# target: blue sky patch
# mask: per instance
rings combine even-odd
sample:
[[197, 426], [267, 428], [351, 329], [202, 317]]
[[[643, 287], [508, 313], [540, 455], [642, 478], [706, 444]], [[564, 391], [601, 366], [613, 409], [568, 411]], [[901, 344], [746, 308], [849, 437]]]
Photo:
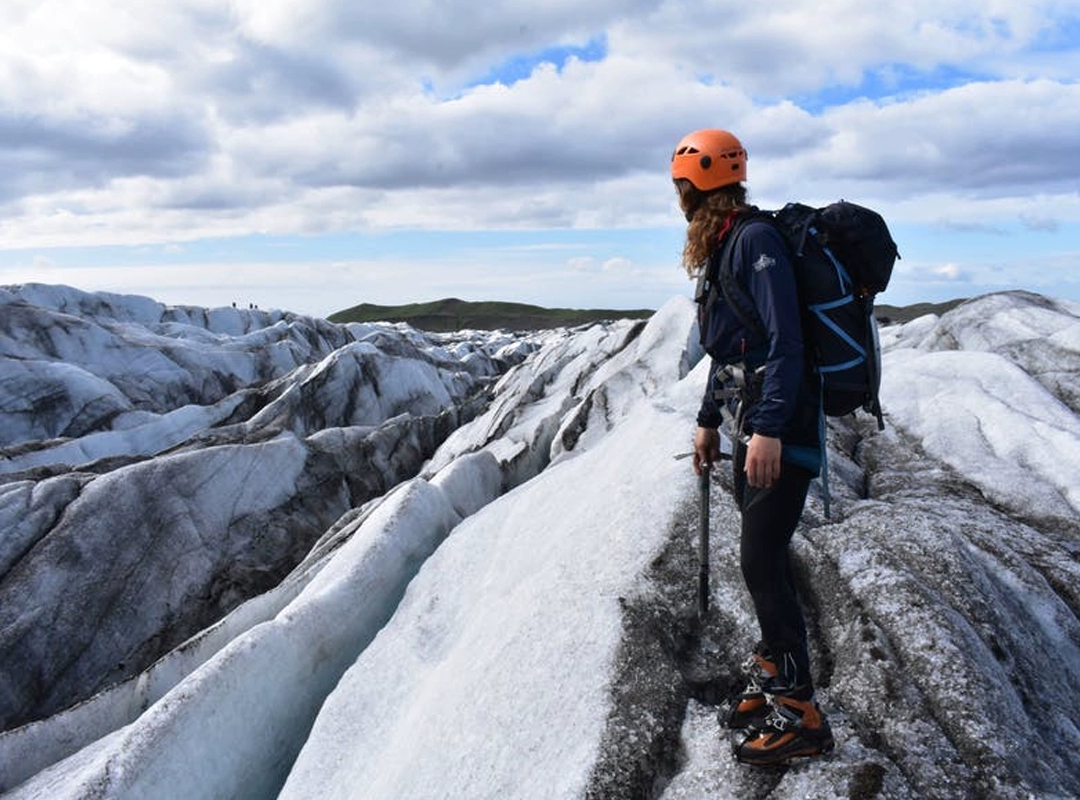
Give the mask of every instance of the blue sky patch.
[[1054, 24], [1043, 29], [1040, 35], [1030, 46], [1030, 51], [1046, 53], [1069, 52], [1075, 50], [1080, 42], [1080, 14], [1074, 14], [1074, 16], [1055, 19]]
[[606, 36], [602, 35], [591, 39], [581, 46], [572, 45], [547, 47], [531, 53], [516, 54], [500, 64], [493, 67], [484, 75], [468, 84], [474, 86], [501, 83], [508, 86], [529, 77], [537, 66], [546, 63], [552, 64], [561, 71], [572, 57], [585, 62], [597, 62], [606, 57], [608, 49]]
[[975, 82], [992, 80], [996, 77], [944, 65], [931, 70], [918, 70], [905, 64], [887, 64], [865, 71], [861, 82], [857, 85], [843, 84], [826, 86], [810, 94], [792, 96], [790, 99], [800, 107], [812, 113], [817, 114], [831, 107], [841, 106], [860, 99], [902, 98], [925, 92], [940, 92]]

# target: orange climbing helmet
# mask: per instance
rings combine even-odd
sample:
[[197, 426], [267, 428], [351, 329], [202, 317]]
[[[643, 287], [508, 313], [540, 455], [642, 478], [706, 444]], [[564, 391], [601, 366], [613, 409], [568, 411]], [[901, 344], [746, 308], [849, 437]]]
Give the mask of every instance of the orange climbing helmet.
[[688, 134], [677, 145], [672, 156], [671, 171], [673, 179], [686, 178], [700, 191], [705, 192], [727, 185], [746, 181], [746, 163], [748, 156], [740, 141], [728, 131], [716, 129], [703, 129]]

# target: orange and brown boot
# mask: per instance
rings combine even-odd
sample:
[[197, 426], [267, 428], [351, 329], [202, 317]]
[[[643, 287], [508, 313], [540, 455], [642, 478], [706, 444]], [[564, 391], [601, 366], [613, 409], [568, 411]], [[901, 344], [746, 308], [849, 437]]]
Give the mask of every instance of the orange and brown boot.
[[737, 761], [758, 766], [767, 766], [780, 764], [795, 758], [815, 756], [830, 752], [834, 747], [834, 739], [827, 719], [813, 699], [801, 700], [789, 695], [769, 695], [770, 713], [761, 727], [747, 731], [747, 735], [732, 746]]
[[772, 710], [767, 700], [766, 691], [776, 681], [778, 674], [778, 667], [765, 649], [758, 647], [742, 666], [748, 680], [746, 688], [732, 699], [726, 722], [727, 727], [733, 729], [744, 729], [761, 727]]

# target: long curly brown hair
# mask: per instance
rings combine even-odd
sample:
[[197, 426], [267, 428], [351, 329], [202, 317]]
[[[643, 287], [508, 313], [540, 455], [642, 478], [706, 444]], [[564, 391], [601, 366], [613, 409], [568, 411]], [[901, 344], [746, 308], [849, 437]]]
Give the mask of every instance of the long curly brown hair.
[[680, 204], [688, 220], [687, 235], [682, 257], [682, 264], [691, 278], [698, 277], [709, 256], [718, 244], [718, 236], [727, 217], [732, 213], [747, 207], [747, 190], [744, 184], [732, 184], [707, 192], [701, 192], [686, 179], [680, 178], [674, 181], [679, 196]]

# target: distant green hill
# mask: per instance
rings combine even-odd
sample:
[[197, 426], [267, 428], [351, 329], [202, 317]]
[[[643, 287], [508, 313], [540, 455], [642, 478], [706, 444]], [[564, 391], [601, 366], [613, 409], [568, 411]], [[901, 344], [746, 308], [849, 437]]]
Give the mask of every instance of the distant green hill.
[[576, 326], [596, 321], [631, 318], [640, 319], [651, 317], [655, 310], [644, 309], [626, 310], [594, 309], [551, 309], [525, 304], [502, 302], [472, 302], [449, 298], [432, 302], [393, 306], [362, 304], [332, 314], [328, 320], [336, 323], [359, 322], [405, 322], [420, 330], [436, 332], [450, 332], [468, 329], [491, 330], [501, 329], [516, 330], [533, 330]]
[[881, 322], [903, 323], [927, 314], [935, 314], [939, 316], [966, 301], [965, 299], [955, 299], [938, 303], [923, 302], [901, 307], [877, 304], [875, 308], [875, 316]]
[[[492, 301], [488, 302], [473, 302], [450, 298], [431, 302], [394, 306], [363, 304], [332, 314], [328, 320], [336, 323], [359, 322], [405, 322], [420, 330], [436, 332], [451, 332], [468, 329], [489, 330], [535, 330], [576, 326], [602, 320], [649, 318], [655, 311], [648, 309], [621, 310], [605, 309], [551, 309], [525, 304]], [[928, 313], [941, 314], [965, 301], [958, 299], [939, 303], [919, 303], [903, 307], [879, 305], [874, 308], [880, 322], [905, 322]]]

